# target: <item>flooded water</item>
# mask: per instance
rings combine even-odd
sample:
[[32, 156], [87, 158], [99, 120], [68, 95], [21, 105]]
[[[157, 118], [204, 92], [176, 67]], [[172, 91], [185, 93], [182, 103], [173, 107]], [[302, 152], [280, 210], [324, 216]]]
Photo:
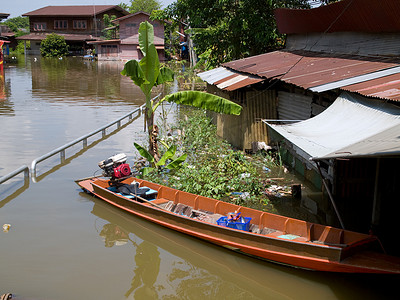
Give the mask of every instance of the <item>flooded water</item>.
[[[398, 277], [386, 276], [328, 274], [294, 269], [245, 257], [144, 221], [105, 204], [80, 190], [73, 180], [96, 174], [98, 162], [117, 153], [125, 152], [130, 163], [137, 157], [133, 142], [144, 141], [143, 120], [139, 118], [117, 129], [111, 128], [105, 137], [98, 136], [89, 141], [89, 146], [84, 149], [79, 145], [68, 151], [64, 162], [59, 164], [60, 158], [56, 156], [38, 165], [38, 178], [25, 182], [20, 177], [0, 186], [0, 225], [11, 224], [8, 232], [0, 231], [0, 294], [13, 292], [15, 299], [312, 299], [396, 299]], [[87, 62], [80, 59], [45, 60], [30, 58], [25, 62], [22, 57], [17, 63], [7, 63], [4, 73], [5, 81], [5, 97], [0, 102], [0, 177], [24, 165], [30, 166], [32, 160], [48, 152], [113, 121], [143, 104], [144, 98], [139, 90], [129, 80], [119, 74], [122, 64]]]

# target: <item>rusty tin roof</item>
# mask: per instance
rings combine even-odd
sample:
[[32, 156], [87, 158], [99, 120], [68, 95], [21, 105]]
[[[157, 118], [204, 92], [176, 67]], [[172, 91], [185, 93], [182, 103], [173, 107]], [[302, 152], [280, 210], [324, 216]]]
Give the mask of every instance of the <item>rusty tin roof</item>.
[[[301, 51], [292, 52], [284, 51], [276, 51], [251, 57], [226, 63], [219, 68], [199, 74], [203, 80], [220, 88], [229, 91], [233, 90], [265, 80], [280, 80], [303, 88], [320, 92], [336, 88], [355, 92], [367, 96], [375, 97], [400, 101], [400, 94], [395, 91], [400, 89], [400, 70], [398, 61], [387, 58], [369, 58], [350, 55], [331, 56], [327, 54]], [[234, 78], [241, 79], [240, 85]], [[334, 83], [333, 87], [327, 85]]]

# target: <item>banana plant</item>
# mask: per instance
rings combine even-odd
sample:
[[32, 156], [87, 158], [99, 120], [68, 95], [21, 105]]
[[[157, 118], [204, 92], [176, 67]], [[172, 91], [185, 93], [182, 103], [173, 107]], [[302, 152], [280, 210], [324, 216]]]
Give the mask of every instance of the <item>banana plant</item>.
[[134, 145], [142, 157], [144, 157], [151, 165], [150, 167], [146, 167], [142, 169], [142, 175], [144, 176], [151, 172], [155, 170], [160, 170], [164, 168], [171, 170], [175, 170], [179, 168], [187, 158], [187, 154], [186, 153], [178, 157], [176, 155], [177, 146], [175, 145], [170, 146], [160, 159], [157, 161], [155, 161], [154, 157], [144, 148], [135, 142]]
[[174, 74], [172, 70], [165, 66], [161, 66], [154, 43], [154, 31], [153, 27], [149, 22], [145, 21], [140, 24], [139, 31], [139, 45], [144, 57], [139, 61], [135, 60], [131, 60], [126, 63], [121, 73], [122, 75], [130, 77], [136, 85], [140, 87], [146, 98], [146, 106], [145, 121], [149, 136], [149, 149], [148, 153], [153, 157], [155, 162], [159, 161], [159, 157], [157, 143], [157, 131], [154, 122], [154, 115], [157, 108], [163, 101], [178, 103], [202, 108], [220, 113], [238, 115], [241, 113], [241, 106], [233, 102], [218, 96], [203, 92], [193, 91], [187, 91], [170, 94], [159, 100], [151, 100], [151, 94], [153, 87], [174, 80]]

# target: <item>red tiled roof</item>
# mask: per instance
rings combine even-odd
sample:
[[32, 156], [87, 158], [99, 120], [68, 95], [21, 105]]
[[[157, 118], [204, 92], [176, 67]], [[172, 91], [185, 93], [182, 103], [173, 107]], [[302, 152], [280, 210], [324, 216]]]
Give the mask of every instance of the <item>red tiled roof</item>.
[[112, 9], [116, 9], [120, 11], [125, 15], [130, 14], [117, 5], [77, 5], [75, 6], [48, 6], [26, 13], [21, 16], [91, 16], [99, 14], [107, 11]]
[[400, 1], [396, 0], [344, 0], [338, 2], [312, 9], [303, 10], [299, 9], [289, 9], [281, 8], [274, 11], [279, 33], [289, 34], [319, 32], [342, 32], [346, 31], [357, 32], [400, 32]]

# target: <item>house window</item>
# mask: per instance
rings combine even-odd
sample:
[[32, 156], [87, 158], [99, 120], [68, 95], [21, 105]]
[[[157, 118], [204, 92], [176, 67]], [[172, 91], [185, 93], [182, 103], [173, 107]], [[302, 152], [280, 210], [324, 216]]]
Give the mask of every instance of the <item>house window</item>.
[[136, 27], [137, 24], [135, 23], [128, 23], [127, 22], [126, 27]]
[[46, 23], [34, 23], [33, 26], [33, 30], [36, 31], [45, 31], [46, 29]]
[[68, 28], [68, 24], [67, 20], [55, 20], [54, 23], [54, 29], [66, 29]]
[[73, 29], [86, 29], [87, 27], [87, 21], [85, 20], [74, 20], [73, 23]]
[[101, 45], [101, 54], [105, 56], [111, 56], [113, 57], [118, 56], [118, 49], [117, 45]]

